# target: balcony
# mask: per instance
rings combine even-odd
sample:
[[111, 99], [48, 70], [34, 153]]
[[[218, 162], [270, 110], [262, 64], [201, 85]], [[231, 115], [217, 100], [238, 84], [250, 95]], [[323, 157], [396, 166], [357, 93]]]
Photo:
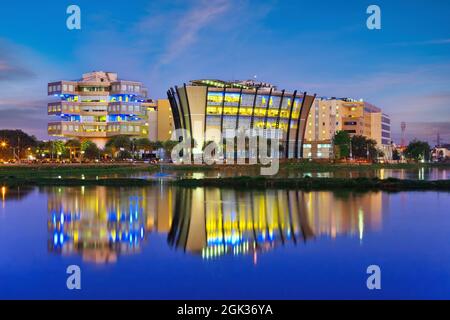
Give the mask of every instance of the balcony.
[[109, 137], [117, 135], [141, 136], [147, 134], [148, 130], [147, 126], [141, 122], [137, 123], [129, 122], [120, 123], [94, 122], [82, 122], [84, 123], [77, 122], [61, 121], [59, 122], [52, 122], [48, 124], [48, 134], [57, 136], [95, 138], [104, 137]]
[[141, 83], [137, 82], [122, 81], [118, 81], [111, 84], [111, 88], [110, 92], [112, 95], [115, 94], [136, 95], [139, 96], [143, 94], [144, 88]]
[[108, 106], [108, 114], [120, 114], [135, 115], [142, 116], [146, 114], [145, 111], [145, 107], [141, 107], [141, 103], [135, 102], [110, 102]]
[[48, 95], [76, 95], [77, 93], [77, 82], [69, 81], [60, 81], [56, 82], [50, 83], [48, 85]]
[[49, 115], [72, 114], [80, 114], [80, 103], [78, 102], [58, 101], [59, 102], [54, 102], [48, 103], [48, 108], [47, 106], [48, 114]]

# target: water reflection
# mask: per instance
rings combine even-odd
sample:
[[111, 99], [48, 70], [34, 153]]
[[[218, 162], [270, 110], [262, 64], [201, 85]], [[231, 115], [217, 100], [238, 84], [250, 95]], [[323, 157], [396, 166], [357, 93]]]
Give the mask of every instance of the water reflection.
[[182, 189], [177, 192], [173, 223], [168, 236], [169, 243], [175, 247], [201, 256], [206, 259], [210, 259], [229, 254], [236, 255], [252, 253], [256, 260], [257, 252], [264, 252], [287, 243], [297, 244], [318, 237], [328, 237], [333, 238], [345, 234], [363, 239], [365, 228], [380, 229], [382, 219], [382, 193], [375, 193], [356, 195], [351, 193], [335, 194], [328, 192], [308, 192], [279, 190], [263, 191], [242, 191], [198, 188], [196, 189]]
[[335, 193], [329, 192], [308, 192], [283, 190], [245, 191], [211, 188], [179, 189], [163, 186], [144, 188], [72, 187], [42, 189], [48, 194], [48, 251], [64, 255], [78, 254], [85, 261], [96, 263], [115, 263], [120, 255], [139, 253], [148, 241], [151, 233], [166, 237], [169, 246], [208, 260], [223, 256], [252, 255], [256, 264], [258, 255], [286, 244], [296, 245], [320, 237], [333, 239], [339, 236], [349, 236], [362, 242], [366, 231], [380, 229], [382, 225], [382, 216], [385, 194], [378, 192], [360, 194], [348, 192]]
[[4, 210], [7, 201], [19, 201], [23, 199], [31, 193], [34, 189], [33, 187], [14, 187], [0, 186], [0, 190], [1, 206]]
[[138, 196], [122, 196], [122, 189], [109, 189], [102, 187], [90, 188], [87, 193], [84, 187], [79, 188], [58, 188], [52, 189], [48, 196], [48, 228], [49, 232], [48, 247], [50, 251], [64, 254], [81, 253], [83, 260], [98, 263], [116, 262], [118, 254], [131, 254], [139, 252], [141, 244], [145, 237], [145, 215], [144, 208], [145, 200]]
[[[357, 169], [340, 169], [329, 171], [307, 171], [296, 169], [289, 169], [283, 168], [278, 172], [277, 176], [283, 178], [297, 178], [307, 176], [322, 178], [358, 178], [362, 177], [369, 178], [378, 178], [383, 179], [392, 178], [418, 180], [443, 180], [450, 179], [450, 171], [444, 167], [416, 167], [418, 168], [400, 169], [390, 169], [386, 168], [375, 169], [371, 168]], [[199, 172], [175, 172], [179, 177], [188, 178], [204, 178], [227, 177], [254, 175], [259, 175], [259, 169], [251, 168], [240, 169], [232, 168], [227, 168], [219, 170], [211, 170]]]

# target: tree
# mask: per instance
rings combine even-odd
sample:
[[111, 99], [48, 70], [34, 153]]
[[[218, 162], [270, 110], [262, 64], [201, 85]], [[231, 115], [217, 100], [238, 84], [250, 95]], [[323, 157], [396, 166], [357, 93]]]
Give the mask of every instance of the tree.
[[90, 141], [84, 141], [81, 145], [81, 149], [84, 153], [84, 157], [87, 159], [93, 160], [94, 159], [98, 159], [100, 155], [100, 151], [96, 144]]
[[429, 159], [430, 155], [431, 149], [428, 143], [424, 141], [420, 141], [415, 139], [409, 143], [404, 152], [404, 154], [406, 158], [418, 161], [419, 160], [425, 160]]
[[154, 141], [153, 143], [152, 141], [153, 149], [155, 150], [162, 149], [163, 147], [163, 142], [161, 141]]
[[349, 133], [345, 131], [337, 131], [333, 138], [333, 141], [335, 158], [340, 159], [346, 158], [349, 157], [350, 153], [350, 141], [351, 141]]
[[130, 159], [132, 158], [132, 154], [127, 150], [122, 150], [118, 152], [117, 158], [122, 160], [126, 159]]
[[111, 150], [113, 156], [117, 156], [119, 151], [130, 151], [131, 149], [132, 143], [131, 139], [127, 136], [123, 135], [118, 135], [109, 139], [105, 146], [106, 146], [106, 148]]
[[392, 159], [396, 161], [400, 160], [401, 158], [400, 151], [399, 153], [398, 149], [394, 149], [392, 155]]
[[29, 135], [21, 130], [0, 130], [0, 158], [5, 158], [13, 156], [17, 156], [22, 157], [25, 155], [25, 151], [29, 148], [35, 148], [38, 144], [36, 137]]
[[138, 150], [151, 151], [153, 150], [153, 143], [147, 138], [139, 138], [140, 139], [136, 139], [134, 142], [135, 145]]
[[65, 146], [67, 150], [68, 148], [69, 154], [69, 159], [71, 159], [74, 157], [76, 157], [77, 151], [81, 149], [81, 144], [79, 140], [75, 139], [71, 139], [67, 141], [66, 140]]
[[165, 156], [170, 158], [171, 156], [171, 152], [174, 147], [180, 143], [180, 142], [173, 140], [167, 140], [162, 143], [162, 146], [164, 150], [165, 154]]
[[354, 135], [351, 139], [352, 153], [353, 157], [358, 158], [365, 158], [376, 159], [379, 153], [376, 147], [377, 144], [375, 140], [371, 139], [368, 139], [367, 137], [360, 135]]

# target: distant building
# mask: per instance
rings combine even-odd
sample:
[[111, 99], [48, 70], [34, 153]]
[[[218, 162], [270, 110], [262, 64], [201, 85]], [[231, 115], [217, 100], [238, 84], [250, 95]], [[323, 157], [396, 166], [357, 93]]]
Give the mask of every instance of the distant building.
[[308, 158], [329, 158], [333, 156], [332, 139], [336, 132], [342, 130], [348, 132], [351, 136], [356, 135], [361, 135], [376, 141], [378, 146], [385, 154], [385, 158], [391, 158], [392, 154], [390, 124], [390, 120], [389, 116], [383, 113], [381, 109], [361, 100], [355, 100], [347, 98], [316, 98], [311, 108], [308, 118], [305, 134], [304, 155]]
[[236, 130], [259, 129], [280, 129], [281, 135], [280, 139], [282, 146], [281, 158], [303, 158], [302, 149], [306, 121], [310, 108], [315, 96], [308, 95], [304, 92], [295, 91], [291, 92], [281, 91], [271, 84], [252, 81], [234, 81], [206, 80], [195, 80], [186, 85], [172, 88], [167, 92], [174, 120], [175, 128], [187, 130], [196, 143], [194, 152], [200, 152], [205, 141], [219, 141], [220, 137], [212, 135], [213, 131], [223, 133], [228, 129]]
[[49, 135], [71, 138], [76, 138], [82, 141], [89, 140], [95, 142], [99, 147], [103, 147], [109, 138], [116, 135], [127, 135], [131, 137], [148, 137], [149, 127], [147, 116], [147, 109], [141, 104], [147, 98], [147, 90], [141, 82], [131, 81], [118, 79], [117, 73], [98, 71], [83, 74], [81, 81], [64, 81], [52, 82], [48, 84], [48, 95], [55, 97], [54, 101], [48, 103], [48, 114], [56, 119], [48, 124], [48, 131]]
[[444, 162], [449, 160], [450, 158], [450, 144], [442, 144], [435, 146], [432, 150], [431, 155], [433, 160], [436, 161]]

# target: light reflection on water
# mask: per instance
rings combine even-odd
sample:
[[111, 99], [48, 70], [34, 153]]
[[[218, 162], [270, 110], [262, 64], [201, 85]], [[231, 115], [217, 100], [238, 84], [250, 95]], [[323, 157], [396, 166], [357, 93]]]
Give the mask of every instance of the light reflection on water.
[[206, 189], [146, 188], [125, 190], [121, 188], [93, 187], [44, 188], [48, 196], [48, 228], [49, 232], [48, 247], [49, 251], [59, 254], [80, 254], [84, 260], [97, 263], [116, 262], [119, 255], [138, 253], [145, 242], [146, 235], [153, 232], [166, 235], [169, 246], [188, 253], [203, 259], [217, 259], [224, 255], [253, 255], [256, 262], [258, 253], [266, 252], [286, 243], [298, 244], [303, 243], [318, 237], [328, 237], [333, 238], [342, 235], [363, 239], [365, 230], [375, 230], [380, 228], [382, 220], [383, 192], [363, 194], [344, 193], [339, 195], [328, 192], [310, 192], [279, 190], [255, 191], [237, 191], [230, 189]]
[[[446, 192], [404, 192], [391, 194], [382, 192], [361, 193], [346, 191], [307, 192], [291, 190], [241, 190], [210, 188], [174, 188], [163, 185], [143, 188], [77, 187], [1, 188], [0, 225], [0, 298], [258, 298], [373, 298], [365, 288], [365, 268], [372, 263], [381, 264], [384, 276], [383, 285], [386, 289], [376, 297], [450, 297], [450, 247], [448, 239], [450, 194]], [[84, 277], [83, 289], [77, 297], [65, 289], [66, 267], [71, 264], [81, 265]]]

